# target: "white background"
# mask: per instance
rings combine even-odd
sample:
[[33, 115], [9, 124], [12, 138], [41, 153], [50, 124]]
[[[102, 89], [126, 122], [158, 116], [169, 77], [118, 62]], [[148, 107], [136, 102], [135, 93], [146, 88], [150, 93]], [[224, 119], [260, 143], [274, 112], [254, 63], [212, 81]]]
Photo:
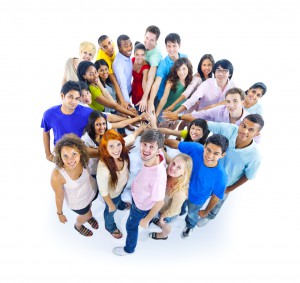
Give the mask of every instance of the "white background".
[[[176, 1], [88, 1], [2, 1], [0, 12], [1, 50], [0, 54], [1, 102], [1, 195], [0, 199], [1, 225], [1, 277], [3, 282], [84, 282], [102, 282], [106, 280], [125, 282], [186, 282], [194, 280], [213, 282], [296, 282], [299, 275], [299, 223], [299, 187], [296, 164], [299, 159], [299, 120], [298, 116], [299, 100], [299, 15], [295, 1]], [[162, 33], [158, 43], [165, 55], [164, 38], [169, 32], [177, 32], [182, 38], [181, 52], [189, 55], [195, 69], [203, 53], [212, 53], [216, 61], [223, 58], [229, 59], [234, 65], [233, 80], [245, 90], [256, 81], [263, 81], [268, 87], [268, 92], [262, 100], [266, 125], [263, 131], [263, 142], [261, 146], [263, 162], [257, 178], [231, 194], [217, 218], [202, 229], [197, 228], [189, 239], [183, 240], [179, 237], [181, 227], [175, 228], [168, 241], [141, 240], [135, 254], [127, 257], [117, 257], [111, 253], [111, 249], [118, 244], [123, 245], [125, 240], [113, 240], [103, 228], [103, 221], [100, 222], [101, 229], [90, 239], [78, 235], [73, 228], [75, 216], [65, 207], [65, 212], [70, 222], [64, 226], [58, 222], [55, 212], [54, 195], [49, 182], [53, 165], [44, 158], [40, 123], [43, 112], [48, 108], [60, 102], [59, 94], [65, 61], [69, 57], [78, 55], [79, 42], [90, 41], [96, 44], [100, 35], [107, 34], [115, 41], [120, 34], [128, 34], [133, 41], [142, 41], [146, 27], [153, 24], [159, 26]], [[123, 228], [126, 220], [125, 214], [118, 214]], [[100, 219], [102, 211], [95, 211], [96, 217]]]

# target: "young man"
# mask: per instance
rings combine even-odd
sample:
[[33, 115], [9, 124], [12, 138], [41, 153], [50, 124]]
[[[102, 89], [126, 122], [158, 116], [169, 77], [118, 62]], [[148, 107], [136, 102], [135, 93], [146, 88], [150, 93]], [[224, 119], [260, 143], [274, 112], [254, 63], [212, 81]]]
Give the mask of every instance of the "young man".
[[152, 26], [147, 27], [144, 38], [144, 44], [146, 48], [146, 55], [145, 60], [149, 63], [150, 67], [148, 74], [147, 81], [142, 99], [141, 100], [137, 105], [139, 105], [139, 110], [142, 112], [146, 110], [147, 110], [147, 102], [150, 91], [154, 81], [157, 69], [158, 66], [162, 59], [163, 59], [162, 54], [160, 50], [157, 45], [157, 42], [160, 35], [160, 29], [156, 26], [152, 25]]
[[53, 161], [53, 156], [50, 149], [50, 130], [53, 129], [54, 139], [54, 146], [61, 138], [64, 134], [73, 133], [80, 137], [82, 136], [84, 127], [88, 124], [88, 118], [90, 114], [93, 110], [90, 108], [78, 105], [81, 95], [80, 91], [80, 87], [78, 83], [73, 81], [68, 81], [62, 86], [61, 93], [62, 105], [54, 106], [46, 111], [43, 115], [41, 126], [44, 129], [43, 134], [43, 140], [45, 151], [46, 157], [49, 161]]
[[140, 152], [143, 165], [140, 171], [132, 183], [132, 196], [133, 200], [126, 226], [127, 234], [126, 243], [125, 247], [116, 247], [112, 250], [114, 254], [121, 256], [132, 254], [136, 248], [138, 236], [138, 227], [139, 225], [144, 228], [148, 227], [149, 223], [163, 206], [165, 194], [167, 177], [166, 172], [166, 162], [163, 154], [161, 151], [164, 145], [164, 139], [163, 134], [156, 129], [150, 129], [143, 132], [140, 141]]
[[113, 70], [116, 77], [122, 93], [124, 101], [129, 105], [131, 104], [130, 100], [130, 96], [132, 85], [131, 87], [132, 73], [132, 63], [130, 59], [131, 54], [133, 49], [131, 40], [128, 36], [123, 34], [124, 35], [120, 35], [117, 39], [117, 43], [119, 51], [112, 65]]
[[[188, 194], [188, 213], [185, 219], [186, 223], [186, 226], [183, 231], [181, 237], [184, 239], [188, 237], [199, 219], [199, 215], [203, 217], [207, 215], [217, 204], [219, 200], [223, 198], [227, 182], [227, 175], [219, 160], [225, 156], [228, 145], [228, 139], [221, 135], [216, 134], [209, 137], [203, 146], [202, 144], [194, 142], [179, 142], [175, 140], [166, 140], [165, 144], [174, 147], [178, 147], [180, 152], [188, 154], [193, 159], [193, 165]], [[200, 210], [209, 197], [211, 199], [204, 210]]]
[[243, 107], [244, 106], [245, 94], [243, 90], [239, 88], [231, 88], [226, 92], [225, 97], [225, 105], [220, 105], [210, 109], [198, 111], [194, 111], [190, 114], [182, 114], [184, 115], [176, 114], [178, 119], [190, 122], [198, 118], [204, 119], [208, 121], [230, 123], [240, 125], [244, 118], [249, 114]]
[[116, 93], [117, 98], [121, 105], [127, 109], [128, 105], [128, 104], [124, 99], [121, 90], [114, 73], [112, 66], [114, 60], [116, 56], [115, 47], [115, 46], [112, 40], [106, 35], [101, 35], [98, 40], [99, 48], [99, 49], [96, 60], [102, 59], [106, 61], [109, 67], [109, 78], [111, 82]]
[[148, 111], [154, 111], [154, 107], [157, 107], [161, 98], [163, 94], [168, 74], [169, 74], [170, 70], [174, 63], [178, 58], [187, 57], [187, 55], [179, 53], [180, 46], [181, 40], [180, 36], [176, 33], [171, 33], [165, 37], [165, 41], [166, 49], [168, 54], [160, 63], [157, 70], [155, 80], [152, 86], [150, 95], [148, 103]]
[[208, 122], [208, 127], [210, 131], [226, 136], [229, 140], [229, 148], [224, 159], [224, 166], [228, 176], [228, 180], [224, 198], [220, 200], [214, 209], [206, 216], [201, 216], [202, 218], [198, 221], [197, 225], [201, 227], [207, 224], [211, 220], [215, 218], [229, 194], [231, 192], [251, 179], [254, 179], [261, 162], [261, 158], [255, 143], [254, 138], [259, 136], [260, 132], [264, 125], [264, 119], [258, 114], [248, 114], [239, 126], [231, 124], [222, 123]]

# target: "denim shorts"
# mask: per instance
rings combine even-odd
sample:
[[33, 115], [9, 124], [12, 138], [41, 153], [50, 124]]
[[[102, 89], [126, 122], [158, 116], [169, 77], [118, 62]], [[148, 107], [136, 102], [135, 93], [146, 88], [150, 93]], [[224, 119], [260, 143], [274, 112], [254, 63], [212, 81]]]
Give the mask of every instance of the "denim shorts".
[[82, 209], [78, 210], [74, 210], [72, 209], [74, 212], [80, 215], [83, 215], [87, 213], [90, 209], [92, 202], [98, 197], [98, 193], [99, 193], [97, 189], [95, 197], [93, 199], [89, 205]]

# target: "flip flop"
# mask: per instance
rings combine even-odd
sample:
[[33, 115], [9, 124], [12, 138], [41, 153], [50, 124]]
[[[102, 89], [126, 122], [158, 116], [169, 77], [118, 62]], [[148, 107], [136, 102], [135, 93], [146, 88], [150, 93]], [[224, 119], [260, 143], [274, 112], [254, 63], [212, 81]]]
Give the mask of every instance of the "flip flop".
[[93, 229], [98, 229], [99, 227], [97, 220], [93, 217], [91, 218], [87, 221], [91, 226]]
[[166, 240], [169, 238], [167, 237], [161, 238], [157, 237], [157, 233], [155, 232], [152, 233], [151, 234], [150, 232], [149, 237], [155, 240]]
[[114, 237], [114, 238], [119, 239], [123, 237], [123, 236], [119, 229], [116, 229], [115, 231], [110, 234]]

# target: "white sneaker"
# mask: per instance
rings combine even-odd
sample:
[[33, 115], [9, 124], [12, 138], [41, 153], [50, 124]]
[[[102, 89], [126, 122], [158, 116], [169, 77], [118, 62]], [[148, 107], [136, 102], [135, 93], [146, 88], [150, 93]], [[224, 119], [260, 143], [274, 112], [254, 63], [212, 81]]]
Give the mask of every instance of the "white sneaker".
[[127, 253], [124, 249], [124, 247], [117, 247], [113, 248], [112, 252], [116, 255], [121, 256], [129, 255], [132, 253]]
[[197, 223], [198, 228], [199, 227], [202, 227], [206, 225], [210, 220], [211, 219], [205, 218], [200, 218]]

